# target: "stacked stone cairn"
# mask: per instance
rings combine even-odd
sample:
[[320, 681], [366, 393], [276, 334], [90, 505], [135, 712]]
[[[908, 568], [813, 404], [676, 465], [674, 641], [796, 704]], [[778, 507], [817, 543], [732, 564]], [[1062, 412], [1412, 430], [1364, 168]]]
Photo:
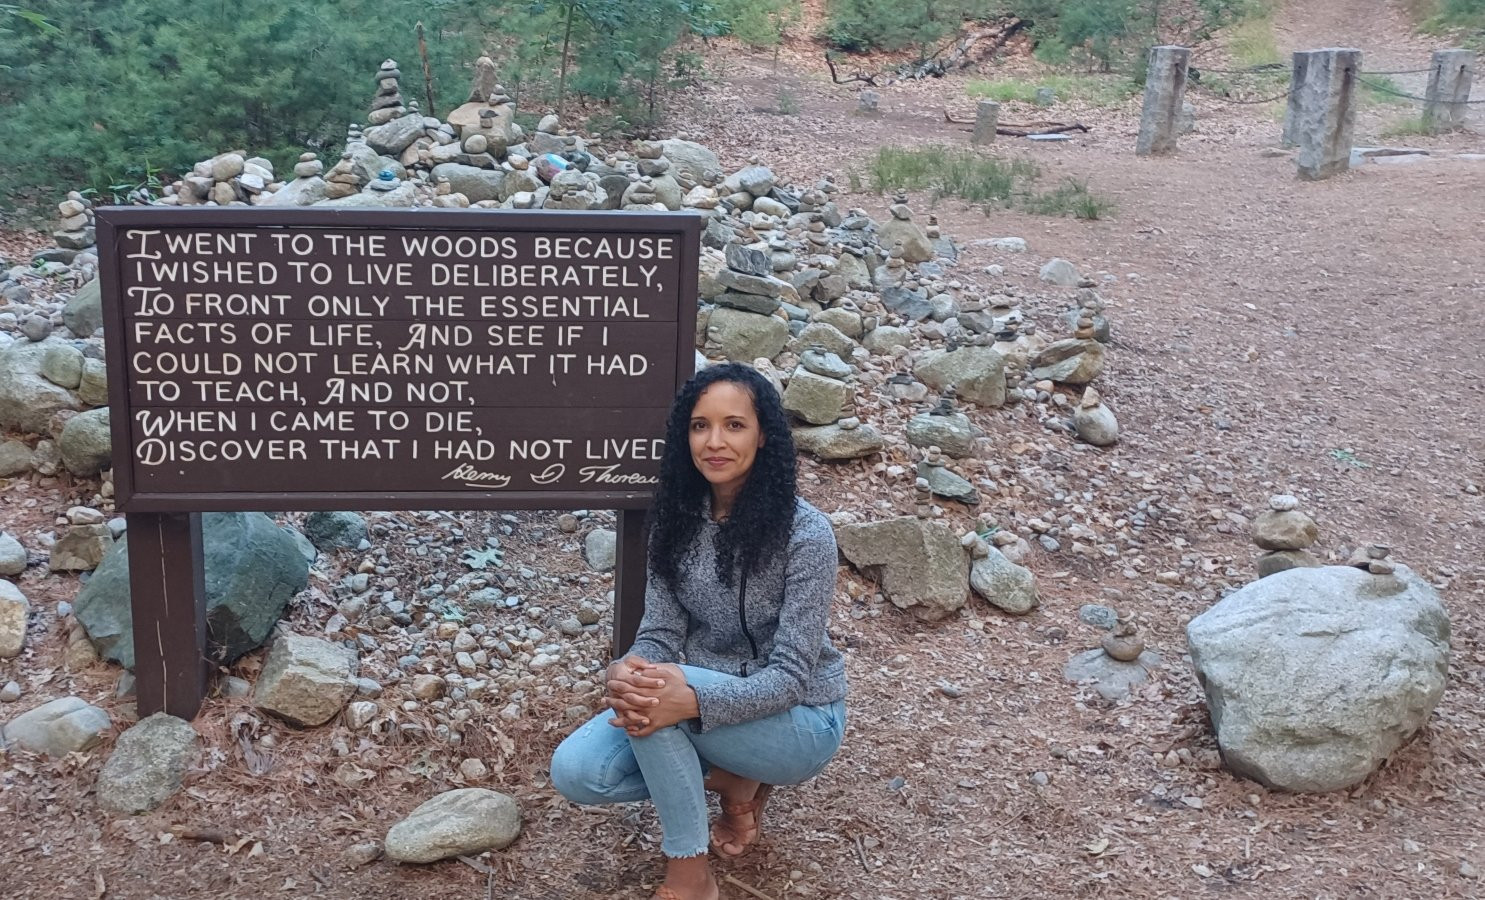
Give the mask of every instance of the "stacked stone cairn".
[[1298, 509], [1299, 501], [1294, 495], [1280, 495], [1270, 496], [1268, 509], [1256, 516], [1252, 525], [1251, 534], [1256, 546], [1267, 552], [1256, 561], [1260, 579], [1293, 568], [1319, 567], [1323, 563], [1307, 550], [1318, 540], [1318, 527], [1312, 518]]
[[1080, 439], [1093, 446], [1106, 447], [1117, 443], [1119, 435], [1119, 426], [1114, 414], [1103, 402], [1097, 389], [1089, 385], [1085, 390], [1078, 406], [1074, 411], [1071, 422], [1073, 430]]
[[933, 496], [956, 501], [972, 506], [979, 504], [979, 495], [971, 483], [948, 468], [947, 460], [938, 446], [930, 446], [919, 463], [917, 470], [917, 480], [926, 485]]
[[382, 125], [407, 114], [408, 110], [404, 103], [400, 88], [401, 72], [395, 60], [387, 59], [380, 66], [375, 76], [377, 88], [367, 119], [372, 126]]
[[53, 236], [58, 247], [69, 250], [81, 251], [92, 247], [96, 242], [96, 234], [93, 209], [78, 192], [70, 192], [65, 200], [58, 206], [61, 222]]
[[1374, 575], [1394, 575], [1397, 569], [1397, 564], [1388, 558], [1392, 549], [1388, 545], [1373, 544], [1356, 549], [1349, 558], [1347, 564], [1352, 567], [1362, 569]]
[[1098, 647], [1074, 655], [1064, 668], [1064, 678], [1071, 683], [1090, 683], [1101, 697], [1113, 701], [1123, 700], [1130, 697], [1132, 689], [1146, 682], [1150, 671], [1162, 664], [1159, 655], [1147, 649], [1145, 642], [1138, 634], [1136, 625], [1131, 617], [1120, 613], [1109, 631], [1103, 636]]

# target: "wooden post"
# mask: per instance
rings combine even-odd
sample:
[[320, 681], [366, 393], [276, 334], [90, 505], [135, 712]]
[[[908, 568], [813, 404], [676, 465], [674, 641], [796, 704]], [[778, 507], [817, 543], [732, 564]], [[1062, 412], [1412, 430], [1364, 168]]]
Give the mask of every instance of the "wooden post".
[[1176, 151], [1180, 117], [1183, 106], [1189, 66], [1190, 50], [1180, 46], [1156, 46], [1149, 51], [1141, 121], [1136, 144], [1136, 155], [1143, 156], [1172, 154]]
[[1467, 104], [1471, 93], [1475, 55], [1471, 50], [1436, 50], [1432, 57], [1432, 68], [1427, 85], [1426, 100], [1422, 116], [1425, 129], [1431, 135], [1463, 128], [1468, 109]]
[[137, 704], [140, 719], [161, 711], [189, 721], [195, 717], [205, 696], [207, 669], [205, 654], [206, 624], [206, 600], [202, 525], [200, 513], [128, 513], [127, 519]]
[[618, 511], [614, 611], [613, 656], [618, 657], [625, 653], [633, 643], [643, 614], [647, 572], [647, 548], [646, 509], [622, 509]]

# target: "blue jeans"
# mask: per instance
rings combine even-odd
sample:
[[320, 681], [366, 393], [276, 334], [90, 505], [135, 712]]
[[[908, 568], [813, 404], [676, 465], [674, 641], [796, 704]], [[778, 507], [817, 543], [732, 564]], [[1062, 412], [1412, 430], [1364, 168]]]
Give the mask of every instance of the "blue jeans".
[[[705, 853], [708, 846], [708, 817], [703, 780], [711, 765], [745, 778], [773, 785], [799, 784], [817, 775], [836, 753], [842, 741], [845, 724], [844, 700], [822, 706], [799, 706], [763, 719], [696, 732], [685, 723], [663, 728], [644, 738], [630, 738], [624, 730], [608, 723], [615, 713], [605, 709], [566, 738], [555, 751], [551, 765], [552, 785], [571, 802], [589, 805], [632, 802], [650, 798], [656, 806], [664, 833], [662, 849], [668, 857], [692, 857]], [[697, 685], [729, 680], [736, 677], [706, 669], [682, 665], [688, 684]]]

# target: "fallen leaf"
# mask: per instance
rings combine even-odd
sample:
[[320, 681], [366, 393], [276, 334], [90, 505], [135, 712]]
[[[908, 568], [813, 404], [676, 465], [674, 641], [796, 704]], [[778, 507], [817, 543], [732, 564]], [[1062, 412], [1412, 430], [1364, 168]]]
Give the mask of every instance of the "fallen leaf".
[[1091, 843], [1085, 845], [1085, 849], [1092, 855], [1097, 856], [1103, 854], [1105, 850], [1109, 847], [1110, 841], [1106, 838], [1101, 838]]
[[1213, 876], [1214, 871], [1204, 864], [1196, 864], [1191, 867], [1194, 873], [1203, 878], [1209, 878]]

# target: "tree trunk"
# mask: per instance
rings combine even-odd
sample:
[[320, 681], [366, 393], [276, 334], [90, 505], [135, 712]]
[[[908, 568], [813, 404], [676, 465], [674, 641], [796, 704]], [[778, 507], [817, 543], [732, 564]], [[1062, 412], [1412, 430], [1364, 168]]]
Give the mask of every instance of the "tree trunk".
[[565, 85], [567, 76], [574, 4], [568, 3], [566, 11], [566, 17], [562, 47], [559, 74], [557, 113], [559, 120], [564, 119], [565, 99]]

